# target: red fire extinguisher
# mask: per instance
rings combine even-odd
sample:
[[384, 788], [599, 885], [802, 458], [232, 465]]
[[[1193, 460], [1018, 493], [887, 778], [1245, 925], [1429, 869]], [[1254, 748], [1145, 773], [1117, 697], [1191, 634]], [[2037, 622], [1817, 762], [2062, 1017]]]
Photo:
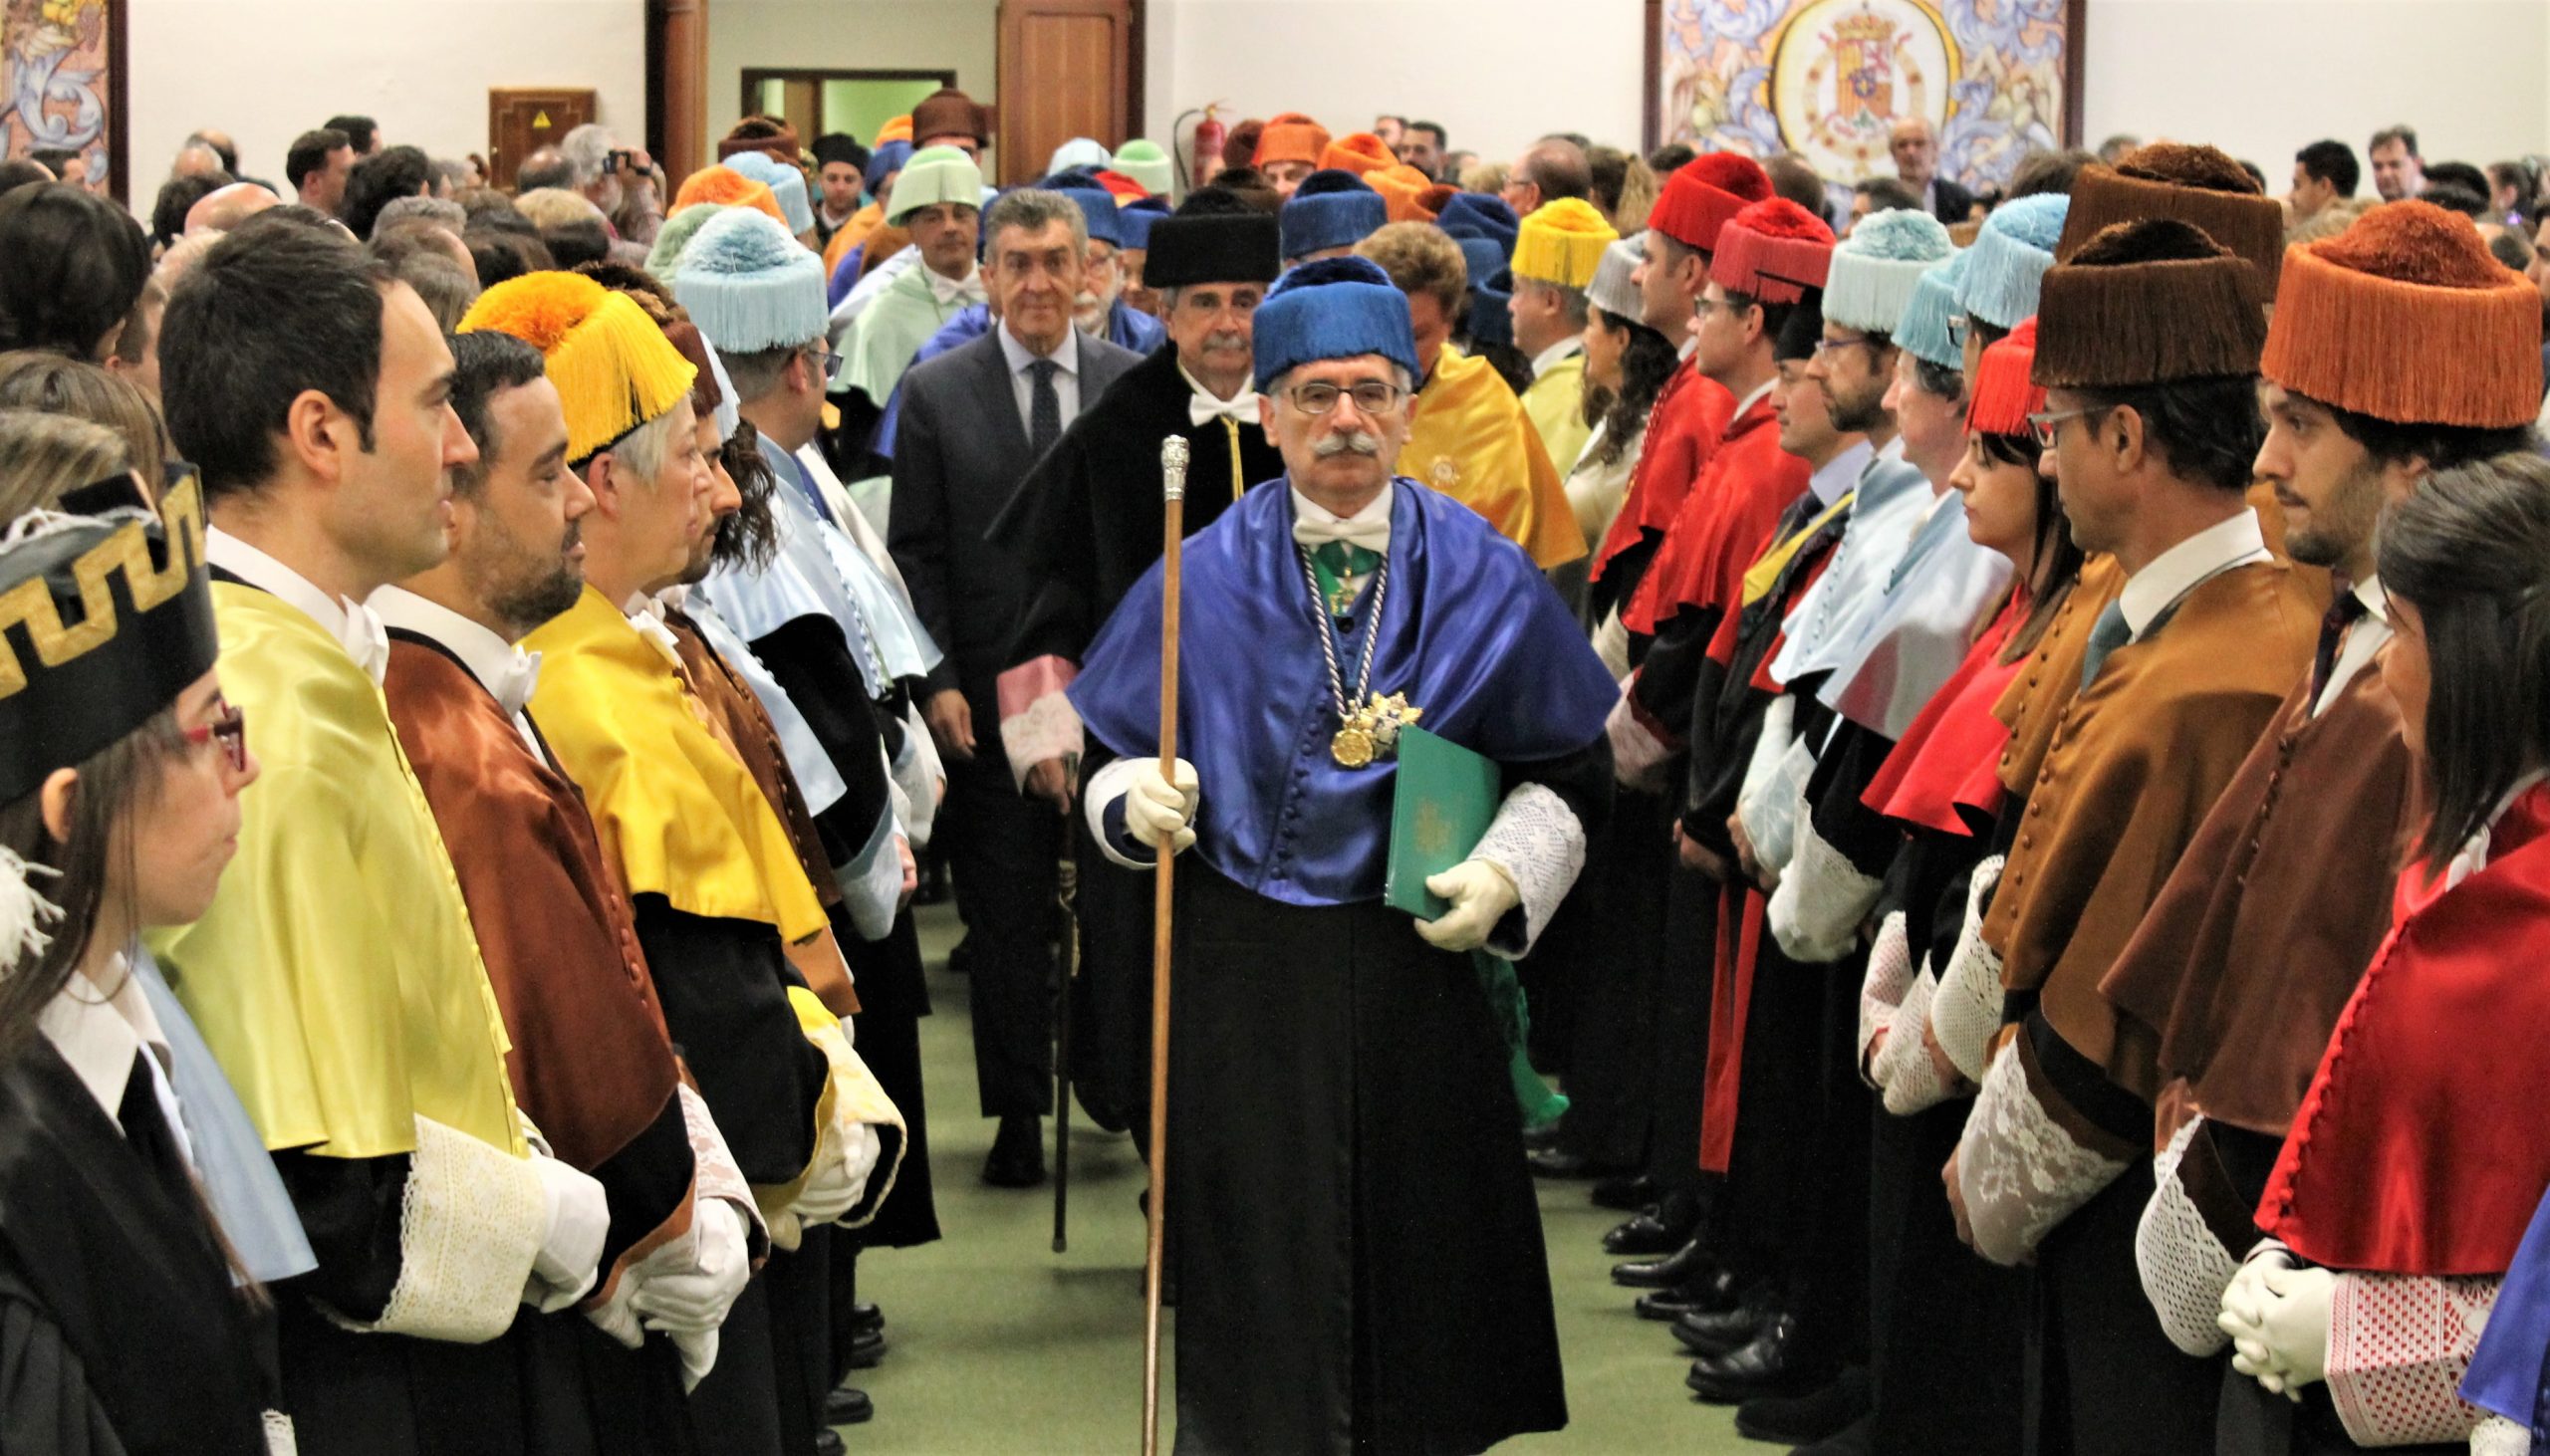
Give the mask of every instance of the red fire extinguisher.
[[1227, 139], [1227, 128], [1216, 117], [1217, 104], [1206, 106], [1192, 132], [1190, 185], [1199, 185], [1219, 172], [1223, 166], [1222, 156]]

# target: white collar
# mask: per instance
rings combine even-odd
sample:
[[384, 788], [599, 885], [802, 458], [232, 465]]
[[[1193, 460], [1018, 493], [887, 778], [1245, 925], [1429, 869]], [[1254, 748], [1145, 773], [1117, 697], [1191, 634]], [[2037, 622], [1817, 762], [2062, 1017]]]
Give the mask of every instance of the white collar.
[[981, 302], [985, 296], [979, 277], [979, 266], [970, 269], [962, 279], [949, 280], [921, 262], [913, 265], [923, 279], [930, 293], [940, 305], [946, 305], [960, 301]]
[[1772, 378], [1764, 380], [1738, 402], [1731, 418], [1739, 418], [1768, 395], [1777, 380], [1775, 374]]
[[1582, 335], [1570, 335], [1537, 354], [1531, 361], [1532, 375], [1537, 379], [1555, 365], [1583, 351]]
[[2224, 520], [2175, 544], [2128, 580], [2119, 596], [2118, 607], [2135, 639], [2141, 639], [2161, 613], [2208, 578], [2234, 567], [2269, 559], [2255, 512], [2243, 507]]
[[206, 557], [212, 564], [303, 612], [337, 640], [355, 662], [379, 685], [385, 671], [387, 655], [386, 633], [378, 617], [361, 604], [345, 598], [334, 599], [292, 568], [245, 541], [215, 526], [206, 532]]
[[2353, 585], [2352, 594], [2366, 608], [2368, 618], [2389, 625], [2391, 620], [2387, 603], [2387, 591], [2377, 574]]
[[1809, 488], [1821, 505], [1829, 509], [1855, 487], [1876, 455], [1874, 447], [1862, 436], [1843, 449], [1824, 465], [1816, 469], [1810, 477]]
[[37, 1013], [37, 1026], [112, 1119], [119, 1116], [136, 1053], [146, 1046], [164, 1074], [170, 1063], [169, 1045], [128, 962], [120, 953], [115, 960], [117, 990], [112, 997], [101, 996], [98, 984], [76, 970], [59, 993]]
[[1391, 515], [1395, 499], [1395, 480], [1387, 480], [1378, 494], [1367, 505], [1348, 517], [1337, 516], [1288, 483], [1294, 512], [1293, 536], [1297, 543], [1314, 547], [1330, 541], [1343, 541], [1386, 556], [1391, 536]]
[[1905, 458], [1905, 442], [1900, 432], [1884, 446], [1876, 450], [1876, 462], [1899, 462]]
[[535, 688], [542, 654], [526, 652], [482, 624], [414, 593], [395, 586], [383, 586], [367, 603], [385, 624], [424, 636], [454, 654], [509, 715], [520, 714]]
[[2447, 863], [2444, 877], [2446, 888], [2457, 887], [2463, 880], [2485, 868], [2489, 861], [2494, 827], [2515, 802], [2542, 782], [2547, 775], [2541, 770], [2535, 770], [2520, 777], [2504, 794], [2484, 825], [2476, 831]]
[[994, 326], [1009, 371], [1014, 374], [1024, 372], [1041, 358], [1056, 364], [1062, 372], [1077, 377], [1080, 330], [1076, 327], [1067, 329], [1063, 341], [1050, 356], [1038, 356], [1014, 336], [1004, 322]]
[[1681, 344], [1677, 349], [1677, 362], [1688, 362], [1696, 351], [1696, 337], [1695, 333], [1686, 336]]

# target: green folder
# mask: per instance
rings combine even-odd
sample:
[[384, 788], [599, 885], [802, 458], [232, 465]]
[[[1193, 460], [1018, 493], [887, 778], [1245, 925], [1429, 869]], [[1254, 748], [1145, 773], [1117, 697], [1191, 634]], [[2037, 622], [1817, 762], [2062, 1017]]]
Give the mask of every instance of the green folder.
[[1396, 784], [1385, 893], [1385, 902], [1424, 920], [1440, 917], [1449, 902], [1425, 889], [1424, 880], [1467, 858], [1492, 822], [1501, 797], [1501, 773], [1493, 760], [1412, 725], [1398, 732]]

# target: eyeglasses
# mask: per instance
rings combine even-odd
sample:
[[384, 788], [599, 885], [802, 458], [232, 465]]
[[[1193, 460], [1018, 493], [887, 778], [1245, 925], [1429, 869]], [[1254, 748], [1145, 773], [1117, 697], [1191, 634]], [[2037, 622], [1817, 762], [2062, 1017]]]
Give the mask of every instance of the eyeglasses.
[[1876, 340], [1864, 336], [1847, 339], [1819, 339], [1814, 346], [1814, 352], [1819, 355], [1832, 351], [1856, 347], [1866, 347], [1874, 350], [1884, 347]]
[[209, 742], [218, 740], [233, 774], [246, 773], [248, 756], [243, 711], [223, 700], [216, 699], [220, 712], [210, 722], [181, 729], [181, 736], [188, 745], [199, 747]]
[[1961, 349], [1966, 340], [1970, 324], [1969, 317], [1961, 314], [1952, 314], [1946, 319], [1947, 330], [1951, 343]]
[[2099, 407], [2086, 407], [2072, 410], [2035, 412], [2025, 416], [2031, 434], [2041, 448], [2053, 448], [2061, 421], [2103, 413]]
[[823, 377], [828, 382], [836, 379], [843, 365], [844, 356], [827, 348], [818, 352], [810, 351], [806, 357], [820, 368]]
[[1405, 392], [1394, 383], [1368, 379], [1348, 387], [1326, 382], [1310, 382], [1297, 385], [1287, 391], [1292, 404], [1303, 413], [1315, 417], [1327, 415], [1333, 411], [1341, 397], [1351, 396], [1357, 409], [1368, 415], [1377, 415], [1393, 409]]

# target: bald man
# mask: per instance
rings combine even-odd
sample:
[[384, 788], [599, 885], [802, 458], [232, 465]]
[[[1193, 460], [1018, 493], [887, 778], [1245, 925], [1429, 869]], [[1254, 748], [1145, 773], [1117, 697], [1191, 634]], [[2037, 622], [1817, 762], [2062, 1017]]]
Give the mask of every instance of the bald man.
[[211, 175], [223, 171], [220, 155], [210, 146], [200, 141], [191, 141], [178, 152], [171, 169], [171, 179], [200, 175]]
[[279, 204], [281, 199], [269, 188], [255, 182], [234, 182], [207, 194], [193, 205], [186, 214], [184, 232], [188, 237], [200, 232], [227, 232], [256, 213]]
[[1897, 121], [1890, 131], [1890, 150], [1901, 180], [1920, 198], [1921, 205], [1943, 223], [1951, 225], [1967, 221], [1974, 205], [1973, 195], [1953, 179], [1937, 176], [1937, 140], [1935, 130], [1924, 117], [1908, 117]]
[[1541, 139], [1517, 156], [1511, 165], [1500, 195], [1519, 217], [1527, 216], [1545, 204], [1568, 197], [1587, 198], [1591, 190], [1590, 163], [1583, 149], [1570, 139], [1552, 136]]

